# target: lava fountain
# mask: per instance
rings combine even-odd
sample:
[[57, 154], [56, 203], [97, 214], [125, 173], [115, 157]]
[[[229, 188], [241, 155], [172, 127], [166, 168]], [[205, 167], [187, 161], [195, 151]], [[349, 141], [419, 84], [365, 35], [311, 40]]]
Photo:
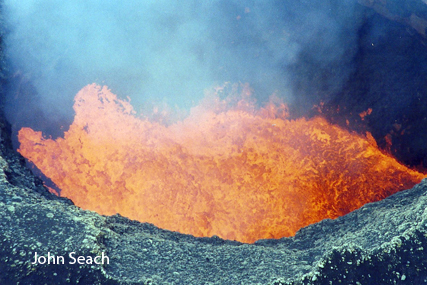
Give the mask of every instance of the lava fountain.
[[205, 102], [192, 110], [187, 118], [169, 125], [137, 117], [129, 101], [119, 99], [108, 88], [92, 84], [83, 88], [75, 97], [75, 119], [63, 138], [47, 139], [40, 133], [26, 127], [19, 131], [20, 153], [36, 166], [61, 189], [60, 195], [70, 198], [77, 206], [106, 215], [118, 213], [129, 218], [151, 223], [161, 228], [197, 236], [216, 236], [246, 242], [253, 242], [259, 239], [292, 236], [300, 228], [327, 218], [336, 218], [360, 207], [366, 203], [380, 200], [398, 191], [410, 188], [426, 176], [402, 165], [389, 155], [379, 150], [371, 134], [364, 136], [344, 130], [320, 118], [289, 120], [285, 104], [271, 102], [262, 108], [257, 108], [251, 100], [250, 89], [245, 85], [234, 104], [213, 95]]

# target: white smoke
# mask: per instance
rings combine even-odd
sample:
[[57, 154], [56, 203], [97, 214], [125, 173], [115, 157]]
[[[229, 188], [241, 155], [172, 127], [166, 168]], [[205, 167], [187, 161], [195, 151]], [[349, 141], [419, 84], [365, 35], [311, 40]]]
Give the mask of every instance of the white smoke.
[[[55, 122], [72, 118], [72, 107], [74, 95], [84, 86], [92, 82], [109, 85], [112, 91], [122, 97], [129, 96], [137, 110], [147, 102], [156, 101], [187, 108], [196, 104], [203, 96], [204, 89], [226, 81], [251, 83], [261, 102], [277, 89], [281, 95], [290, 97], [293, 84], [289, 79], [299, 75], [289, 74], [289, 67], [302, 64], [307, 60], [313, 61], [321, 67], [342, 63], [342, 70], [333, 75], [329, 82], [331, 90], [339, 88], [345, 81], [352, 68], [352, 56], [357, 43], [357, 31], [361, 23], [355, 12], [360, 8], [356, 1], [345, 0], [315, 1], [198, 1], [194, 0], [174, 1], [127, 1], [75, 0], [71, 1], [53, 0], [4, 0], [4, 14], [8, 32], [5, 38], [6, 53], [12, 71], [23, 79], [10, 88], [7, 112], [10, 120], [18, 126], [41, 120]], [[19, 89], [23, 81], [34, 87], [35, 94], [28, 98]], [[24, 105], [26, 109], [25, 117], [20, 109]], [[39, 118], [31, 118], [32, 109], [39, 111], [32, 113]]]

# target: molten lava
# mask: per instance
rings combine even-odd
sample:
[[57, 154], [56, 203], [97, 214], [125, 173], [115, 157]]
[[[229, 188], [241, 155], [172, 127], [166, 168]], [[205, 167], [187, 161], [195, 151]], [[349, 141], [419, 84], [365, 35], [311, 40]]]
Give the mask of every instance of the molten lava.
[[227, 106], [227, 102], [213, 96], [206, 106], [195, 107], [186, 119], [168, 126], [136, 117], [130, 102], [119, 99], [106, 88], [92, 84], [83, 88], [75, 97], [75, 120], [63, 137], [55, 140], [43, 138], [42, 133], [25, 127], [19, 131], [20, 153], [33, 163], [61, 189], [61, 195], [70, 198], [79, 207], [107, 215], [118, 213], [129, 218], [152, 223], [159, 227], [197, 236], [217, 236], [249, 243], [264, 238], [278, 238], [294, 235], [298, 229], [326, 218], [336, 218], [360, 207], [366, 203], [382, 199], [398, 191], [410, 188], [424, 178], [423, 174], [409, 169], [379, 150], [371, 136], [363, 137], [330, 124], [323, 118], [288, 120], [285, 105], [271, 103], [258, 111], [250, 101], [248, 88], [244, 88], [242, 98], [234, 107]]

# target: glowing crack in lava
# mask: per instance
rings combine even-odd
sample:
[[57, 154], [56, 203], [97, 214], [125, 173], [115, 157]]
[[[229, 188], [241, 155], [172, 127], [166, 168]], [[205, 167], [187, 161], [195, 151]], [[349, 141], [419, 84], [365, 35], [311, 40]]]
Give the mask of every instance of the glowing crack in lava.
[[300, 228], [327, 218], [336, 218], [360, 207], [366, 203], [382, 199], [398, 191], [410, 188], [425, 176], [409, 169], [378, 149], [374, 140], [343, 130], [321, 118], [288, 120], [284, 104], [272, 104], [256, 109], [249, 99], [248, 88], [243, 88], [241, 100], [231, 107], [217, 97], [204, 106], [195, 107], [186, 119], [168, 126], [136, 117], [129, 101], [120, 100], [106, 88], [92, 84], [83, 88], [75, 97], [75, 119], [63, 138], [45, 139], [41, 133], [28, 128], [19, 131], [20, 153], [33, 163], [61, 189], [61, 195], [70, 198], [79, 207], [107, 215], [118, 213], [129, 218], [152, 223], [159, 227], [196, 236], [218, 236], [250, 243], [263, 238], [279, 238], [293, 235]]

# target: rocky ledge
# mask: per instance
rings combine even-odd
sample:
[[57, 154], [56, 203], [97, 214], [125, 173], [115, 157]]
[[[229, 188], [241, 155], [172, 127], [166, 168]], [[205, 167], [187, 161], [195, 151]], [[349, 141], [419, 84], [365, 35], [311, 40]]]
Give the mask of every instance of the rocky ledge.
[[293, 237], [276, 240], [261, 240], [249, 245], [217, 238], [199, 238], [160, 229], [150, 224], [133, 221], [118, 215], [107, 217], [75, 207], [70, 200], [51, 195], [43, 186], [40, 180], [32, 175], [25, 165], [25, 161], [11, 147], [8, 124], [1, 118], [0, 123], [0, 241], [0, 284], [222, 284], [418, 284], [427, 283], [427, 181], [425, 180], [411, 189], [394, 195], [380, 202], [368, 204], [356, 211], [335, 220], [326, 220], [302, 229]]

